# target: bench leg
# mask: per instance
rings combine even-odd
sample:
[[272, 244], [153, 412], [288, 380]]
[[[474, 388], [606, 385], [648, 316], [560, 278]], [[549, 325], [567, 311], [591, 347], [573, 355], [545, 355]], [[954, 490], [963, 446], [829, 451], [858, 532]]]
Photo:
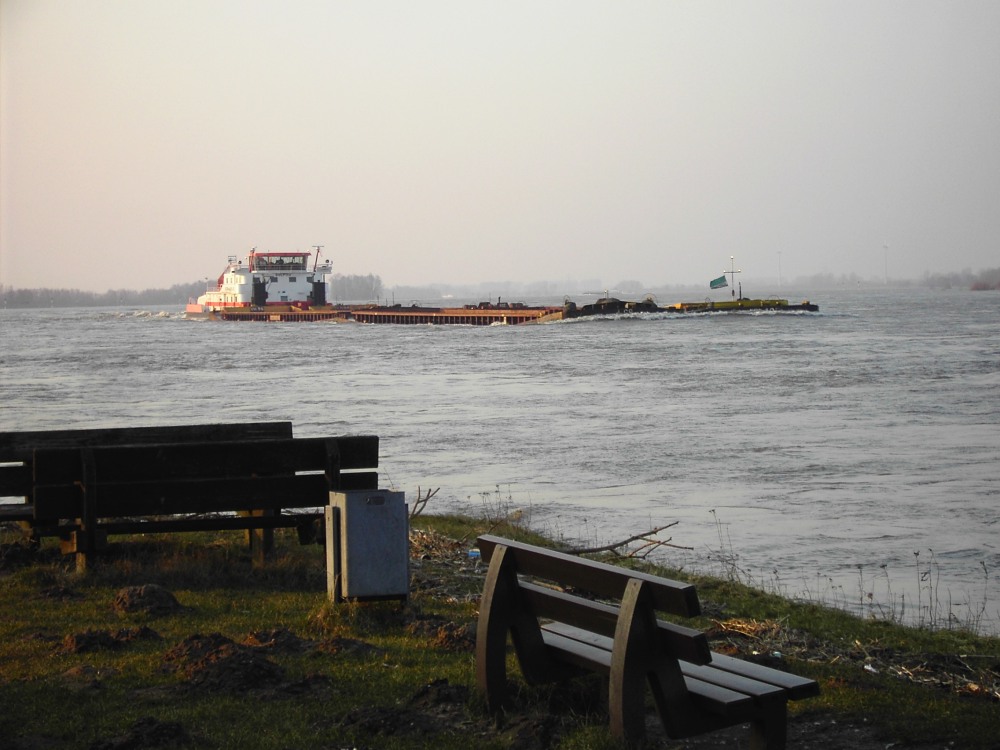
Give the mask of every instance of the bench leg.
[[493, 715], [501, 713], [506, 691], [506, 647], [508, 624], [505, 610], [509, 607], [511, 597], [516, 593], [516, 575], [511, 564], [504, 564], [504, 556], [507, 552], [506, 548], [498, 547], [494, 553], [484, 586], [477, 628], [476, 660], [477, 686], [485, 696], [489, 712]]
[[[270, 528], [252, 528], [247, 530], [247, 539], [251, 555], [252, 564], [256, 567], [263, 567], [266, 557], [272, 553], [274, 548], [274, 530]], [[261, 511], [242, 511], [240, 515], [251, 517], [258, 517], [273, 516], [275, 511], [267, 510]]]
[[477, 628], [476, 663], [477, 686], [485, 696], [490, 713], [497, 717], [501, 713], [506, 696], [506, 675], [507, 635], [509, 631], [525, 679], [530, 683], [546, 682], [553, 677], [535, 614], [525, 609], [518, 587], [516, 568], [513, 554], [507, 547], [499, 546], [494, 551], [484, 585]]
[[68, 536], [60, 538], [60, 549], [63, 554], [74, 554], [76, 571], [80, 573], [85, 573], [89, 565], [90, 557], [99, 551], [107, 547], [107, 536], [99, 530], [80, 530], [71, 532]]
[[783, 701], [766, 708], [762, 717], [751, 724], [750, 750], [785, 750], [787, 741], [787, 703]]
[[609, 714], [612, 733], [630, 745], [637, 745], [645, 736], [645, 690], [648, 681], [663, 724], [669, 735], [673, 737], [690, 735], [693, 721], [697, 713], [688, 696], [684, 678], [675, 655], [665, 652], [657, 634], [655, 614], [643, 581], [631, 579], [626, 586], [617, 623], [613, 645], [609, 686]]

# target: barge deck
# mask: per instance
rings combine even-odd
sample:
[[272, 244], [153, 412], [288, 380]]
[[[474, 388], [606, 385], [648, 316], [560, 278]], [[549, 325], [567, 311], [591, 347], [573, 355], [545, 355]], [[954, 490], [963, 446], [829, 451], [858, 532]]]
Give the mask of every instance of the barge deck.
[[563, 307], [491, 306], [487, 307], [445, 308], [386, 306], [315, 306], [305, 309], [292, 306], [269, 305], [263, 308], [229, 308], [206, 313], [202, 316], [208, 319], [228, 321], [279, 322], [334, 321], [376, 324], [471, 325], [475, 326], [514, 325], [557, 321], [567, 317]]

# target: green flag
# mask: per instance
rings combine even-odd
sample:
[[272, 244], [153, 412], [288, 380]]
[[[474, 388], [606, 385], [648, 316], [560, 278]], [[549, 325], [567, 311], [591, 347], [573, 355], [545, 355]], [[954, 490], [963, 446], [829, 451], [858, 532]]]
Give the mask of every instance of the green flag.
[[715, 279], [710, 282], [710, 289], [716, 289], [723, 288], [728, 286], [727, 280], [725, 274]]

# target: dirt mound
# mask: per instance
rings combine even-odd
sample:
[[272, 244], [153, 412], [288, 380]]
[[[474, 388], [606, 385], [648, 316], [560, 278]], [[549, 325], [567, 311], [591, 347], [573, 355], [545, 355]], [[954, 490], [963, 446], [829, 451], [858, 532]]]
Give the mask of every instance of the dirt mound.
[[367, 707], [349, 711], [338, 724], [343, 728], [354, 727], [366, 733], [385, 736], [426, 735], [442, 732], [465, 720], [465, 708], [469, 695], [468, 687], [453, 686], [444, 678], [433, 682], [418, 690], [405, 706], [387, 707]]
[[167, 664], [182, 664], [203, 658], [209, 653], [225, 645], [232, 644], [232, 640], [218, 633], [208, 635], [194, 634], [166, 652], [164, 659]]
[[114, 638], [112, 634], [106, 631], [90, 630], [67, 635], [64, 640], [60, 649], [60, 653], [84, 653], [102, 650], [113, 650], [119, 648], [122, 644]]
[[547, 750], [554, 745], [558, 738], [560, 725], [558, 719], [550, 715], [530, 715], [513, 718], [505, 728], [504, 735], [512, 739], [511, 746], [523, 750]]
[[461, 624], [438, 617], [418, 615], [406, 628], [410, 634], [428, 638], [436, 648], [452, 651], [460, 651], [471, 652], [475, 650], [476, 634], [476, 623]]
[[180, 723], [174, 722], [161, 722], [151, 717], [144, 717], [135, 722], [126, 733], [118, 737], [94, 742], [88, 750], [137, 750], [141, 748], [160, 748], [189, 746], [193, 744], [192, 738]]
[[68, 635], [63, 640], [59, 653], [84, 653], [102, 650], [115, 650], [130, 642], [140, 639], [160, 639], [159, 634], [147, 627], [126, 628], [115, 631], [104, 631], [90, 630]]
[[[467, 709], [471, 691], [466, 686], [450, 684], [447, 679], [438, 679], [418, 690], [403, 706], [385, 707], [365, 707], [348, 712], [339, 722], [341, 728], [355, 728], [365, 733], [386, 736], [425, 736], [460, 728], [471, 729], [476, 735], [493, 737], [499, 732], [493, 721]], [[511, 718], [499, 731], [501, 736], [510, 738], [510, 746], [530, 750], [545, 750], [553, 746], [559, 736], [560, 722], [558, 717], [533, 713]]]
[[252, 632], [244, 640], [242, 644], [248, 647], [267, 650], [280, 653], [303, 653], [314, 650], [318, 647], [315, 642], [303, 639], [284, 627]]
[[351, 711], [339, 722], [342, 728], [356, 728], [365, 734], [386, 736], [409, 735], [430, 735], [440, 732], [444, 728], [440, 721], [420, 712], [392, 707], [366, 707]]
[[184, 609], [170, 591], [156, 584], [146, 584], [144, 585], [127, 587], [117, 592], [113, 604], [113, 609], [120, 615], [135, 613], [143, 613], [154, 617], [174, 614]]
[[416, 692], [410, 700], [408, 705], [413, 708], [430, 709], [451, 704], [465, 704], [468, 700], [470, 692], [468, 687], [461, 685], [451, 685], [447, 679], [441, 679], [431, 682]]
[[265, 689], [273, 689], [283, 684], [284, 672], [282, 668], [265, 657], [254, 648], [237, 644], [220, 634], [205, 636], [196, 634], [169, 650], [164, 658], [166, 668], [179, 670], [195, 687], [234, 693], [241, 693]]

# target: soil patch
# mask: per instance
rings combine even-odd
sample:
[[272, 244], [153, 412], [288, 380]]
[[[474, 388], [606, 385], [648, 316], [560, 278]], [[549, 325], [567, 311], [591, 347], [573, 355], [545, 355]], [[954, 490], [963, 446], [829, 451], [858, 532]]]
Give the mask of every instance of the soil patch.
[[68, 635], [64, 638], [59, 653], [84, 653], [105, 650], [115, 650], [133, 641], [140, 639], [160, 639], [159, 634], [147, 627], [139, 627], [137, 628], [126, 628], [115, 631], [105, 631], [89, 630]]
[[280, 666], [266, 658], [258, 649], [238, 644], [218, 633], [207, 636], [195, 634], [167, 652], [164, 658], [164, 668], [181, 672], [192, 687], [232, 693], [243, 693], [259, 690], [274, 689], [284, 682], [284, 671]]
[[166, 616], [180, 612], [184, 609], [171, 592], [156, 583], [127, 587], [118, 591], [113, 602], [113, 609], [120, 615], [142, 613], [153, 617]]

